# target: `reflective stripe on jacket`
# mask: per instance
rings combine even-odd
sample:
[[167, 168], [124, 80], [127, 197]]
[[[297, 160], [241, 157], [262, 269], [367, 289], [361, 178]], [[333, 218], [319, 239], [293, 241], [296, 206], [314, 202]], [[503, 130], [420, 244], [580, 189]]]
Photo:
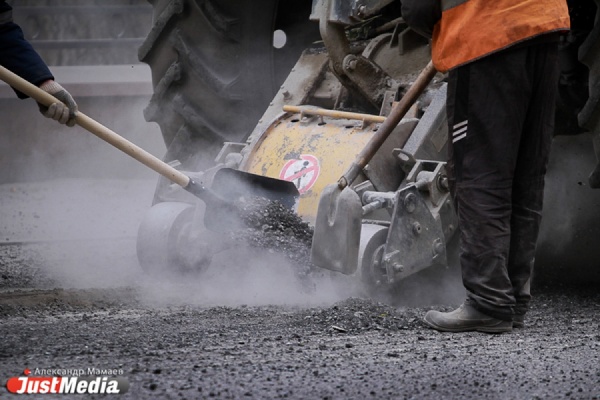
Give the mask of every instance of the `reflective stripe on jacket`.
[[435, 67], [440, 71], [444, 72], [539, 35], [556, 31], [567, 31], [570, 27], [570, 19], [567, 5], [565, 0], [442, 0], [442, 18], [434, 27], [432, 46], [432, 57]]

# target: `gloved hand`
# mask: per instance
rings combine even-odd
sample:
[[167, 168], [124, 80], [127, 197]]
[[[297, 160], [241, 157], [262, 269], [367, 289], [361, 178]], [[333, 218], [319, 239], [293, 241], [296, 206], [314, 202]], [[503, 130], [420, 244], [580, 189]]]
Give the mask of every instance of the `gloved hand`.
[[441, 0], [401, 0], [401, 9], [402, 17], [409, 27], [426, 38], [431, 39], [432, 37], [435, 25], [438, 23], [442, 16]]
[[41, 84], [39, 88], [54, 96], [63, 103], [53, 103], [50, 108], [38, 103], [40, 111], [44, 116], [55, 120], [62, 124], [65, 124], [71, 127], [75, 125], [75, 118], [78, 108], [76, 103], [70, 93], [63, 88], [60, 84], [52, 80], [48, 80]]

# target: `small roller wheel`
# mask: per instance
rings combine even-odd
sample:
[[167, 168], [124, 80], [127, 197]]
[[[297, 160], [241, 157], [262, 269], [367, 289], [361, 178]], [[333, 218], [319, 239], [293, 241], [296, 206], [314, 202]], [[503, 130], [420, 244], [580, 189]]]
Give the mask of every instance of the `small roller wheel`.
[[363, 224], [361, 230], [361, 235], [359, 251], [359, 257], [358, 261], [359, 269], [357, 273], [358, 277], [370, 295], [383, 290], [387, 285], [387, 278], [385, 274], [385, 268], [382, 268], [380, 264], [381, 255], [387, 239], [389, 227], [376, 224]]
[[195, 206], [180, 202], [162, 202], [150, 208], [139, 227], [137, 239], [137, 254], [140, 265], [145, 271], [154, 274], [163, 274], [187, 272], [201, 272], [209, 266], [213, 254], [208, 250], [208, 246], [199, 238], [198, 230], [193, 222], [197, 220]]

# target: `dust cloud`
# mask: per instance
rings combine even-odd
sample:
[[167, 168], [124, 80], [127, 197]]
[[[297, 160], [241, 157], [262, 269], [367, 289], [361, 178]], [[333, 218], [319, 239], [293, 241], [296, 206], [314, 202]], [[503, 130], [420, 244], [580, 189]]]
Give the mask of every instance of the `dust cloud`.
[[595, 167], [597, 161], [594, 153], [591, 134], [581, 134], [576, 136], [558, 136], [554, 139], [546, 181], [543, 216], [536, 258], [536, 280], [543, 282], [585, 283], [600, 282], [600, 270], [598, 269], [600, 257], [600, 190], [589, 188], [588, 176]]
[[225, 251], [214, 258], [209, 268], [198, 276], [183, 275], [170, 277], [164, 280], [154, 279], [150, 276], [146, 277], [140, 289], [142, 301], [148, 304], [160, 306], [171, 305], [236, 306], [245, 305], [251, 306], [264, 305], [311, 306], [331, 304], [347, 297], [335, 287], [332, 280], [325, 276], [314, 275], [307, 279], [297, 274], [296, 267], [283, 255], [270, 253], [262, 250], [244, 247], [239, 249]]

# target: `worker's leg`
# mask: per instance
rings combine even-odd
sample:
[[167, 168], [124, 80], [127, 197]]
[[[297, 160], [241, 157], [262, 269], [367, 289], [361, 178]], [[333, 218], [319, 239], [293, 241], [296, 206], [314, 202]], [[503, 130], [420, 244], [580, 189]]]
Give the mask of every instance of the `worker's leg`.
[[447, 107], [449, 127], [452, 183], [459, 221], [460, 243], [460, 259], [464, 285], [467, 291], [467, 304], [488, 315], [503, 320], [511, 320], [516, 303], [511, 280], [507, 267], [511, 238], [512, 186], [524, 123], [532, 94], [530, 78], [525, 67], [527, 58], [527, 48], [519, 48], [502, 52], [458, 68], [449, 74], [448, 101]]
[[515, 172], [512, 200], [511, 239], [508, 267], [508, 272], [513, 288], [513, 294], [516, 300], [516, 314], [522, 316], [528, 309], [531, 297], [530, 288], [534, 262], [535, 251], [541, 219], [545, 176], [553, 135], [555, 102], [558, 85], [558, 43], [545, 43], [528, 47], [527, 67], [533, 83], [531, 100], [525, 122]]

